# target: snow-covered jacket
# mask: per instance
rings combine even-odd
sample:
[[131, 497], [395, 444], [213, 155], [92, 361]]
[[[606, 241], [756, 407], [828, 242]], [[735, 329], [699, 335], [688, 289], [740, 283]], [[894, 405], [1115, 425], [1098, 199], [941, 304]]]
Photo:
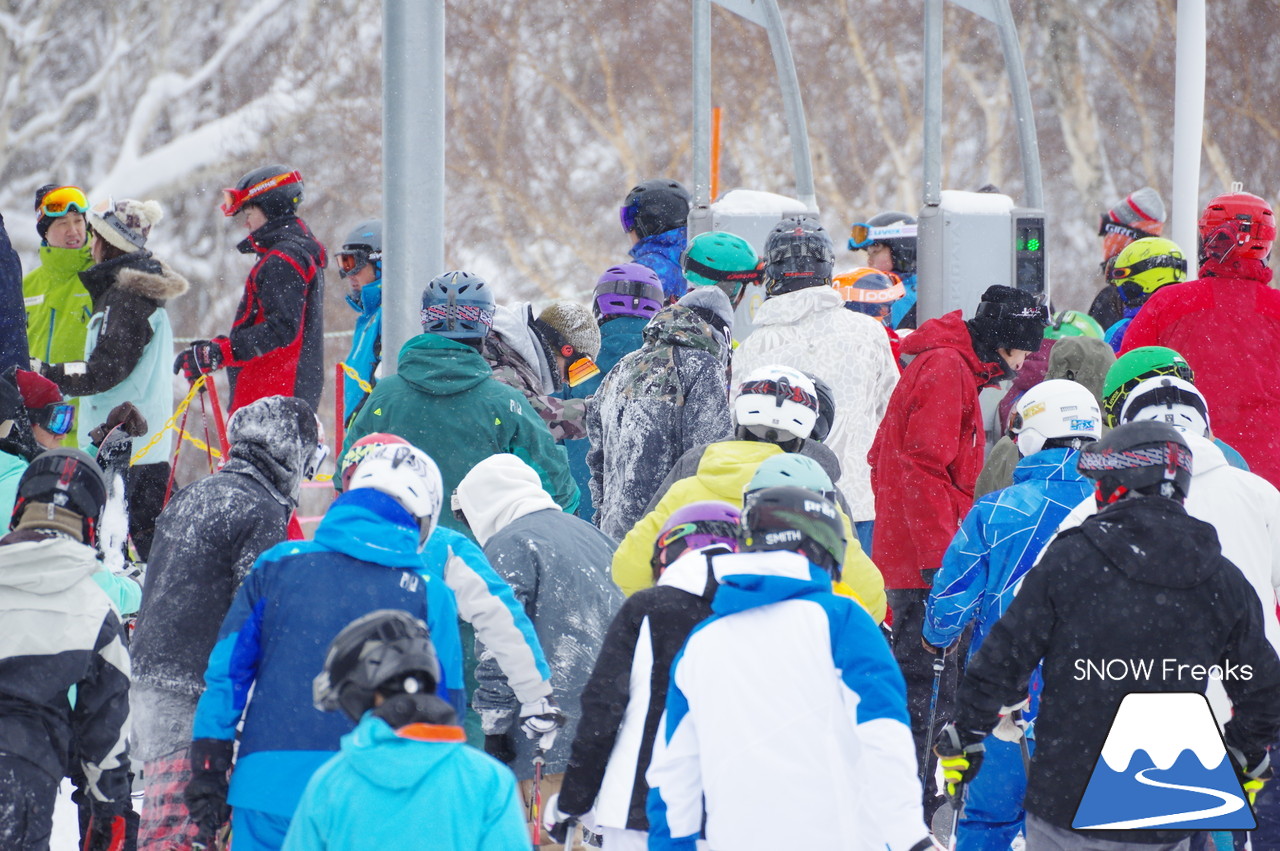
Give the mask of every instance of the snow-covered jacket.
[[1167, 346], [1181, 353], [1195, 373], [1197, 386], [1206, 398], [1215, 435], [1240, 451], [1253, 471], [1280, 488], [1280, 362], [1274, 355], [1280, 348], [1280, 292], [1259, 281], [1233, 277], [1207, 277], [1194, 281], [1160, 287], [1146, 302], [1125, 333], [1122, 352], [1149, 345]]
[[142, 608], [131, 639], [134, 681], [158, 688], [198, 697], [204, 690], [204, 672], [219, 629], [240, 584], [262, 552], [285, 540], [289, 515], [296, 507], [304, 466], [314, 447], [304, 446], [295, 409], [304, 403], [278, 396], [237, 414], [231, 424], [230, 458], [218, 472], [198, 480], [176, 493], [157, 519], [155, 537], [144, 581]]
[[158, 464], [168, 460], [172, 442], [170, 433], [161, 431], [173, 412], [172, 372], [173, 338], [165, 303], [187, 292], [188, 282], [144, 249], [98, 264], [79, 275], [94, 304], [81, 360], [48, 365], [44, 373], [67, 395], [81, 397], [78, 414], [78, 439], [81, 446], [91, 443], [90, 431], [106, 420], [110, 411], [124, 401], [134, 403], [148, 423], [148, 432], [135, 440], [139, 451], [160, 434], [158, 442], [148, 451], [141, 463]]
[[687, 290], [687, 283], [684, 277], [680, 258], [687, 244], [687, 228], [682, 226], [661, 233], [642, 238], [629, 250], [629, 254], [634, 261], [653, 270], [662, 282], [664, 294], [669, 302], [684, 296]]
[[325, 378], [323, 356], [323, 323], [325, 250], [302, 219], [290, 215], [270, 220], [237, 244], [239, 253], [258, 255], [246, 281], [229, 336], [233, 360], [228, 364], [232, 393], [229, 409], [233, 411], [263, 397], [273, 395], [291, 395], [305, 400], [315, 409], [319, 404]]
[[23, 277], [21, 260], [13, 248], [2, 217], [0, 215], [0, 373], [12, 365], [24, 369], [29, 368], [29, 356], [26, 315], [24, 305]]
[[[44, 770], [55, 783], [68, 773], [73, 758], [88, 780], [88, 794], [96, 801], [124, 802], [129, 794], [127, 742], [129, 734], [129, 659], [122, 625], [106, 595], [90, 577], [100, 567], [94, 550], [61, 533], [19, 529], [0, 540], [0, 617], [5, 625], [0, 635], [0, 752], [21, 758]], [[74, 706], [68, 702], [68, 690], [76, 688]]]
[[[727, 440], [708, 446], [703, 454], [696, 474], [674, 483], [657, 505], [639, 521], [623, 539], [614, 555], [612, 572], [615, 582], [627, 594], [652, 586], [653, 576], [650, 564], [654, 543], [666, 519], [676, 510], [695, 501], [720, 500], [741, 508], [745, 488], [762, 461], [783, 451], [775, 444], [756, 441]], [[883, 621], [886, 611], [884, 581], [879, 570], [862, 549], [848, 517], [840, 512], [845, 529], [846, 547], [839, 590], [856, 598], [878, 622]]]
[[645, 809], [649, 788], [644, 776], [650, 761], [659, 722], [666, 705], [670, 667], [692, 629], [711, 615], [711, 601], [718, 586], [711, 569], [711, 553], [725, 551], [717, 547], [686, 552], [665, 568], [655, 587], [636, 592], [623, 603], [608, 630], [583, 694], [581, 719], [573, 744], [558, 803], [560, 811], [577, 817], [594, 808], [595, 823], [617, 829], [648, 830]]
[[712, 604], [714, 616], [695, 629], [673, 664], [665, 714], [648, 771], [650, 849], [693, 849], [703, 823], [703, 797], [706, 801], [706, 836], [709, 847], [748, 851], [787, 848], [891, 849], [897, 851], [928, 847], [902, 675], [874, 621], [856, 603], [831, 593], [829, 576], [797, 553], [771, 552], [719, 555], [712, 560], [720, 585]]
[[94, 265], [89, 246], [73, 249], [42, 245], [39, 251], [40, 264], [25, 275], [22, 284], [26, 314], [26, 331], [31, 356], [48, 363], [57, 363], [78, 360], [84, 356], [88, 322], [93, 312], [93, 302], [79, 275]]
[[[445, 494], [451, 494], [466, 473], [479, 461], [496, 453], [513, 453], [537, 469], [546, 489], [566, 512], [578, 509], [577, 489], [568, 472], [567, 457], [522, 394], [494, 379], [490, 367], [476, 350], [462, 343], [432, 334], [421, 334], [408, 340], [399, 352], [397, 374], [382, 379], [348, 428], [344, 452], [358, 439], [373, 432], [387, 432], [401, 436], [430, 455], [440, 468]], [[439, 519], [442, 525], [466, 534], [471, 534], [446, 510]]]
[[[345, 301], [357, 314], [351, 347], [344, 362], [358, 373], [360, 378], [370, 385], [376, 384], [376, 372], [382, 360], [381, 328], [382, 324], [382, 282], [380, 277], [361, 288], [358, 300], [348, 293]], [[352, 377], [344, 372], [343, 377], [344, 404], [343, 421], [349, 423], [357, 408], [368, 395]]]
[[481, 353], [490, 365], [497, 380], [522, 392], [533, 408], [546, 423], [554, 439], [561, 441], [585, 438], [586, 398], [567, 398], [557, 394], [559, 384], [544, 345], [532, 328], [532, 306], [524, 302], [513, 307], [498, 306], [495, 310], [492, 331], [484, 340]]
[[1003, 365], [981, 362], [959, 310], [925, 322], [902, 342], [903, 355], [915, 355], [895, 389], [868, 456], [877, 510], [873, 549], [888, 589], [924, 589], [930, 587], [921, 571], [939, 569], [944, 552], [972, 504], [975, 483], [983, 462], [986, 435], [977, 391], [1002, 375]]
[[[551, 668], [551, 686], [567, 721], [546, 757], [546, 772], [563, 772], [579, 717], [581, 694], [609, 623], [624, 598], [607, 573], [614, 543], [586, 521], [563, 512], [541, 487], [534, 471], [513, 455], [496, 455], [476, 465], [457, 488], [463, 512], [495, 571], [507, 581], [532, 621]], [[477, 687], [472, 700], [486, 735], [503, 734], [518, 723], [520, 701], [511, 690], [490, 651], [478, 652]], [[520, 779], [532, 777], [533, 742], [522, 735], [514, 737], [517, 757], [513, 767]]]
[[850, 503], [853, 522], [872, 520], [876, 515], [867, 456], [900, 374], [882, 324], [866, 315], [847, 310], [839, 293], [831, 287], [812, 287], [766, 299], [754, 316], [755, 329], [733, 354], [733, 372], [737, 381], [759, 368], [776, 362], [824, 379], [835, 396], [835, 420], [825, 442], [839, 457], [842, 474], [837, 484]]
[[621, 360], [606, 377], [588, 406], [587, 425], [591, 448], [587, 456], [597, 526], [615, 540], [620, 540], [638, 519], [672, 465], [689, 448], [726, 438], [732, 427], [726, 387], [724, 339], [690, 307], [674, 303], [657, 313], [644, 330], [645, 345]]
[[452, 851], [510, 851], [528, 846], [529, 838], [512, 773], [494, 759], [467, 745], [461, 727], [416, 722], [394, 730], [382, 719], [368, 712], [352, 732], [342, 737], [341, 750], [313, 774], [288, 830], [282, 851], [333, 851], [358, 848], [405, 849], [438, 849]]
[[[1277, 618], [1277, 594], [1280, 590], [1280, 492], [1259, 476], [1230, 465], [1221, 448], [1206, 437], [1185, 431], [1183, 435], [1193, 453], [1193, 477], [1185, 505], [1187, 514], [1214, 527], [1224, 557], [1240, 569], [1260, 599], [1266, 638], [1280, 654], [1280, 622]], [[1080, 525], [1086, 518], [1097, 513], [1096, 501], [1091, 494], [1079, 502], [1059, 523], [1058, 534]]]
[[205, 673], [206, 688], [197, 705], [192, 737], [232, 741], [243, 718], [237, 758], [230, 785], [229, 804], [290, 817], [311, 774], [339, 748], [339, 740], [354, 726], [344, 713], [319, 711], [312, 705], [312, 680], [323, 667], [326, 650], [333, 637], [354, 619], [379, 609], [400, 609], [428, 622], [427, 586], [431, 583], [419, 575], [418, 530], [413, 517], [391, 497], [370, 489], [359, 489], [339, 496], [317, 528], [314, 541], [285, 542], [263, 553], [240, 586], [220, 630]]
[[1066, 448], [1049, 448], [1023, 458], [1014, 471], [1014, 485], [977, 499], [947, 550], [928, 599], [922, 635], [939, 648], [953, 644], [970, 621], [976, 621], [969, 652], [971, 656], [1012, 599], [1017, 587], [1065, 516], [1093, 490], [1093, 481], [1083, 477], [1076, 469], [1078, 451]]

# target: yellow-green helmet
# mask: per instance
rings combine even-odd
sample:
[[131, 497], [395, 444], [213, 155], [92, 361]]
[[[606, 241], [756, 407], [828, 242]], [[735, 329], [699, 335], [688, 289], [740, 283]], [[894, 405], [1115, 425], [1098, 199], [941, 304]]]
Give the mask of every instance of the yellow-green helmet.
[[1139, 305], [1161, 286], [1186, 280], [1188, 266], [1186, 256], [1177, 244], [1168, 239], [1160, 237], [1146, 237], [1131, 242], [1117, 255], [1108, 274], [1109, 281], [1118, 288], [1122, 299], [1129, 305]]

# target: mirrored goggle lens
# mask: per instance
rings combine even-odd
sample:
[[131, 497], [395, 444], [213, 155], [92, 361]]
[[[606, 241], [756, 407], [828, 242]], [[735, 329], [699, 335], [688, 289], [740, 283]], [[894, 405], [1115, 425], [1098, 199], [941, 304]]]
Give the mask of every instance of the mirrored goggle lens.
[[222, 201], [220, 208], [224, 215], [229, 217], [234, 215], [238, 212], [243, 200], [243, 194], [234, 189], [228, 188], [222, 189]]
[[74, 406], [60, 403], [43, 407], [41, 414], [37, 419], [39, 424], [48, 431], [55, 435], [65, 435], [70, 431], [74, 421]]
[[620, 221], [624, 232], [629, 232], [633, 230], [635, 226], [634, 209], [626, 206], [620, 207]]
[[864, 223], [854, 223], [851, 228], [849, 243], [850, 250], [858, 250], [866, 248], [871, 245], [870, 232], [871, 229], [869, 225]]
[[1130, 266], [1125, 267], [1114, 266], [1110, 273], [1112, 280], [1120, 280], [1132, 277], [1152, 269], [1161, 268], [1168, 268], [1177, 270], [1185, 274], [1188, 268], [1186, 258], [1177, 258], [1170, 255], [1159, 256], [1146, 258]]
[[356, 253], [340, 253], [337, 257], [341, 277], [345, 278], [356, 273], [366, 265], [365, 259]]
[[73, 210], [82, 214], [89, 209], [87, 198], [79, 188], [68, 186], [58, 188], [46, 194], [42, 200], [39, 211], [42, 216], [60, 217]]

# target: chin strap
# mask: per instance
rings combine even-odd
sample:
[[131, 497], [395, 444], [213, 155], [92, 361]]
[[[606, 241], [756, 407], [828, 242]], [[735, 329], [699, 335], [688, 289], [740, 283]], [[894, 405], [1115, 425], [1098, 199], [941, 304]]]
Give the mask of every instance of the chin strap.
[[389, 697], [378, 707], [373, 710], [373, 714], [387, 722], [394, 730], [412, 723], [423, 723], [441, 725], [449, 725], [456, 724], [456, 714], [451, 706], [435, 694], [416, 693], [412, 694], [402, 692]]

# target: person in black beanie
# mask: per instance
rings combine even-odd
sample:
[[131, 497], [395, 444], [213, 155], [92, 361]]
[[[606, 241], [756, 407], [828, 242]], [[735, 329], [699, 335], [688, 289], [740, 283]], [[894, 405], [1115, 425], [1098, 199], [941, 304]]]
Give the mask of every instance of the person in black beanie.
[[[914, 355], [895, 388], [868, 455], [876, 512], [873, 549], [877, 566], [881, 569], [893, 618], [891, 646], [905, 677], [913, 733], [922, 762], [928, 753], [929, 708], [934, 680], [932, 646], [926, 648], [921, 632], [926, 597], [946, 549], [972, 504], [975, 484], [983, 463], [985, 435], [978, 391], [1015, 375], [1028, 355], [1039, 347], [1048, 313], [1033, 294], [997, 284], [986, 289], [972, 319], [966, 321], [959, 310], [925, 322], [902, 342], [902, 355]], [[954, 667], [943, 675], [935, 715], [946, 720], [953, 702], [957, 673]], [[927, 766], [924, 808], [927, 822], [942, 799], [936, 797], [932, 769]]]

